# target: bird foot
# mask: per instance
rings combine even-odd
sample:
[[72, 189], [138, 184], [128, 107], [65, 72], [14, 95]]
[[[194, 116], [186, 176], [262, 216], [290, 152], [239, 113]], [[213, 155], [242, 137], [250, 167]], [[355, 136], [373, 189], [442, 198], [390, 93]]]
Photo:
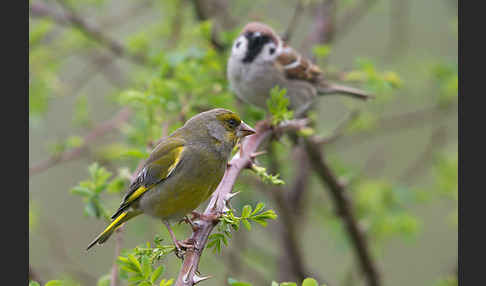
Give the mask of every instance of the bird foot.
[[175, 243], [175, 253], [178, 258], [183, 259], [184, 257], [185, 252], [188, 250], [194, 250], [198, 251], [197, 244], [196, 240], [195, 240], [191, 238], [187, 238], [189, 239], [181, 240], [177, 240], [173, 243]]

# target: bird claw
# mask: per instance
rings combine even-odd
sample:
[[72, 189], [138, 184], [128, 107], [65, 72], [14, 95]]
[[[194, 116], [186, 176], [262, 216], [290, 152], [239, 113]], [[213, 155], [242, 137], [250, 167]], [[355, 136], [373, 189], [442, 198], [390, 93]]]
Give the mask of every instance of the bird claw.
[[198, 251], [199, 250], [197, 247], [197, 241], [191, 238], [187, 238], [189, 239], [181, 240], [177, 240], [175, 243], [175, 253], [178, 258], [183, 259], [184, 257], [185, 252], [188, 250], [194, 250]]

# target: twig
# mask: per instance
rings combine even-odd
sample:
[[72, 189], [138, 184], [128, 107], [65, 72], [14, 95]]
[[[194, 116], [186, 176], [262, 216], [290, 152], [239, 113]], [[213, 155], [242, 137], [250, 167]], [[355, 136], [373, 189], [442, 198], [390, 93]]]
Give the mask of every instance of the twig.
[[341, 122], [338, 125], [333, 131], [330, 135], [322, 138], [315, 137], [313, 140], [316, 144], [322, 144], [322, 145], [331, 143], [335, 141], [342, 136], [344, 131], [348, 126], [350, 122], [357, 118], [359, 114], [359, 110], [354, 110]]
[[29, 268], [28, 277], [29, 281], [35, 281], [39, 283], [40, 285], [44, 284], [40, 279], [40, 278], [36, 271], [35, 272], [33, 268], [29, 263]]
[[115, 245], [114, 256], [114, 260], [111, 272], [110, 286], [117, 286], [118, 284], [118, 266], [117, 261], [121, 251], [123, 240], [123, 235], [124, 225], [121, 225], [115, 232]]
[[215, 49], [220, 52], [224, 52], [229, 46], [221, 41], [217, 34], [222, 28], [226, 29], [234, 27], [237, 23], [235, 19], [232, 17], [228, 7], [228, 1], [220, 0], [190, 0], [193, 2], [196, 16], [199, 21], [205, 21], [213, 18], [217, 20], [216, 24], [220, 24], [214, 26], [211, 35], [211, 42]]
[[282, 132], [282, 130], [293, 130], [302, 128], [306, 122], [301, 120], [293, 120], [285, 123], [277, 128], [273, 128], [263, 121], [257, 124], [256, 128], [257, 133], [246, 138], [242, 143], [242, 152], [240, 152], [229, 162], [229, 166], [226, 171], [219, 185], [213, 194], [209, 203], [202, 217], [196, 221], [198, 229], [193, 232], [190, 239], [195, 242], [195, 248], [187, 251], [185, 255], [183, 264], [180, 271], [175, 286], [181, 286], [193, 285], [209, 278], [209, 276], [203, 277], [196, 275], [201, 255], [204, 249], [210, 234], [220, 220], [214, 218], [225, 210], [228, 198], [237, 178], [243, 169], [247, 168], [251, 164], [252, 160], [251, 154], [257, 151], [258, 147], [275, 132]]
[[46, 17], [51, 19], [61, 25], [69, 25], [77, 28], [87, 36], [106, 47], [113, 53], [118, 56], [126, 58], [138, 64], [143, 65], [148, 63], [147, 59], [142, 54], [133, 54], [127, 51], [123, 45], [102, 32], [99, 28], [89, 23], [80, 16], [68, 5], [64, 1], [58, 0], [58, 1], [64, 9], [63, 13], [56, 12], [50, 7], [39, 2], [30, 4], [30, 11], [32, 16], [39, 17]]
[[119, 111], [116, 116], [109, 120], [101, 123], [83, 138], [83, 142], [81, 146], [72, 149], [67, 151], [60, 154], [55, 155], [50, 158], [35, 165], [29, 168], [29, 176], [31, 176], [42, 172], [59, 163], [73, 160], [79, 158], [87, 149], [88, 145], [98, 138], [105, 135], [109, 132], [119, 127], [131, 117], [132, 113], [131, 109], [127, 107]]
[[379, 135], [400, 132], [404, 129], [419, 127], [436, 122], [438, 120], [442, 120], [453, 112], [457, 110], [457, 104], [446, 109], [441, 108], [438, 106], [427, 107], [422, 109], [386, 117], [382, 118], [377, 122], [376, 127], [370, 130], [360, 131], [345, 137], [340, 137], [333, 141], [340, 144], [335, 144], [337, 148], [347, 148], [355, 144], [361, 143], [366, 140], [369, 140]]
[[292, 17], [290, 20], [286, 30], [283, 34], [282, 36], [282, 40], [286, 42], [290, 42], [291, 39], [298, 23], [301, 15], [304, 9], [303, 10], [303, 5], [302, 0], [297, 0], [297, 3]]
[[351, 8], [342, 16], [337, 19], [336, 31], [336, 35], [342, 38], [348, 31], [362, 19], [373, 6], [373, 5], [377, 3], [377, 0], [362, 0], [353, 8]]
[[317, 43], [325, 44], [329, 43], [333, 40], [335, 32], [334, 21], [336, 4], [335, 6], [335, 0], [325, 0], [320, 3], [314, 4], [318, 6], [313, 9], [315, 14], [314, 18], [313, 27], [310, 33], [307, 38], [303, 43], [301, 49], [310, 55], [310, 50], [312, 46]]
[[[299, 227], [299, 218], [297, 214], [300, 213], [300, 199], [305, 189], [300, 189], [301, 184], [297, 184], [291, 191], [286, 191], [278, 187], [274, 187], [269, 191], [264, 184], [259, 184], [259, 189], [270, 196], [276, 205], [279, 216], [279, 227], [281, 247], [280, 265], [279, 270], [280, 270], [279, 279], [287, 281], [297, 280], [301, 281], [308, 277], [313, 277], [320, 281], [324, 281], [314, 274], [310, 272], [305, 264], [305, 257], [298, 239]], [[269, 170], [272, 173], [279, 173], [279, 166], [273, 146], [271, 144], [268, 146]], [[309, 169], [304, 170], [299, 169], [298, 173], [308, 173]], [[292, 196], [298, 197], [299, 202], [292, 201]], [[298, 164], [306, 163], [306, 161], [301, 160]], [[294, 150], [300, 150], [297, 146]], [[306, 181], [302, 184], [307, 185]], [[299, 187], [299, 190], [294, 189]], [[289, 193], [293, 191], [295, 193]]]
[[360, 229], [358, 221], [354, 214], [352, 205], [347, 193], [345, 185], [339, 181], [333, 171], [329, 166], [319, 148], [319, 145], [306, 139], [305, 142], [306, 150], [308, 154], [314, 170], [324, 185], [325, 185], [329, 188], [337, 213], [343, 220], [350, 237], [351, 242], [359, 261], [362, 273], [364, 274], [369, 286], [377, 286], [381, 285], [377, 266], [370, 253], [364, 232]]
[[388, 40], [388, 45], [387, 49], [386, 58], [391, 61], [403, 57], [403, 53], [405, 53], [409, 50], [410, 28], [410, 0], [393, 0], [391, 3], [390, 21], [391, 19], [390, 30]]
[[424, 174], [424, 168], [433, 160], [436, 153], [440, 148], [446, 141], [445, 139], [447, 135], [447, 129], [444, 125], [440, 125], [437, 129], [433, 131], [432, 135], [430, 137], [429, 141], [424, 150], [410, 166], [408, 167], [400, 178], [402, 181], [407, 181], [420, 174]]

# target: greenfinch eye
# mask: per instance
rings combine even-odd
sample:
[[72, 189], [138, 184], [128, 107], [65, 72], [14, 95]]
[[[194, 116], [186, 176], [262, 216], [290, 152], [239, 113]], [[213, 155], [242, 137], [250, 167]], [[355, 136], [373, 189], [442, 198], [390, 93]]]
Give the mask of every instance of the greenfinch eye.
[[233, 128], [236, 128], [238, 126], [238, 122], [234, 119], [232, 118], [228, 120], [228, 124]]

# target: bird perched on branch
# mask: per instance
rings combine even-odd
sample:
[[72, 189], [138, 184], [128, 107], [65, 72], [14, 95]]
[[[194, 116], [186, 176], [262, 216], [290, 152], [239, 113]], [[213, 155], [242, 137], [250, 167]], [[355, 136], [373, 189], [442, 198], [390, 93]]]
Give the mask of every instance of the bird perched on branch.
[[195, 209], [203, 202], [207, 200], [217, 187], [224, 174], [231, 152], [239, 139], [254, 133], [253, 129], [242, 121], [237, 114], [225, 109], [214, 109], [198, 114], [190, 119], [180, 128], [164, 139], [156, 146], [131, 184], [118, 209], [113, 215], [111, 224], [88, 245], [87, 250], [97, 243], [103, 245], [117, 228], [130, 219], [143, 213], [162, 220], [166, 226], [179, 253], [182, 247], [191, 247], [183, 241], [177, 241], [169, 223], [173, 220], [179, 220]]
[[270, 95], [270, 90], [277, 85], [281, 88], [286, 88], [290, 101], [290, 109], [298, 110], [309, 106], [313, 98], [318, 95], [337, 93], [348, 95], [361, 99], [371, 98], [369, 94], [358, 89], [331, 83], [325, 80], [320, 68], [294, 50], [283, 41], [271, 27], [258, 22], [251, 22], [245, 26], [239, 36], [234, 42], [227, 66], [227, 74], [231, 87], [239, 98], [243, 101], [266, 109], [266, 101]]

